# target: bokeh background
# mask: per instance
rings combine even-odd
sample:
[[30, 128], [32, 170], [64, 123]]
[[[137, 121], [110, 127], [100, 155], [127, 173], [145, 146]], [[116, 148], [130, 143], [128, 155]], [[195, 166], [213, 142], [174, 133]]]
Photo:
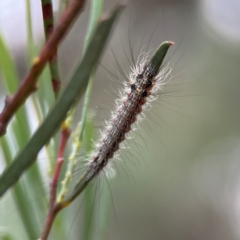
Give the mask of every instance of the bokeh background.
[[[141, 46], [147, 50], [154, 50], [162, 41], [169, 40], [176, 42], [166, 58], [172, 68], [172, 78], [154, 103], [151, 109], [146, 112], [146, 119], [140, 123], [138, 131], [134, 135], [134, 140], [129, 140], [127, 144], [131, 149], [123, 150], [115, 178], [109, 181], [108, 210], [102, 213], [99, 201], [103, 192], [96, 192], [95, 202], [98, 207], [94, 216], [96, 220], [93, 230], [93, 239], [123, 239], [202, 240], [234, 240], [240, 238], [240, 106], [240, 2], [236, 0], [164, 0], [130, 1], [117, 23], [96, 75], [91, 101], [91, 109], [96, 115], [96, 126], [104, 125], [102, 120], [109, 116], [108, 111], [113, 109], [120, 80], [114, 79], [111, 74], [118, 76], [119, 65], [127, 72], [130, 66], [128, 60], [131, 52], [137, 58]], [[25, 8], [24, 0], [0, 0], [0, 32], [12, 53], [20, 75], [22, 79], [27, 71]], [[68, 36], [61, 45], [59, 52], [59, 60], [61, 77], [66, 82], [81, 54], [89, 12], [89, 2], [85, 10], [71, 30]], [[0, 225], [10, 228], [15, 236], [22, 236], [15, 239], [25, 239], [13, 200], [9, 197], [2, 200], [0, 208]], [[80, 239], [81, 223], [78, 216], [82, 212], [77, 203], [68, 209], [69, 222], [65, 227], [68, 231], [67, 239]], [[32, 13], [35, 42], [41, 46], [44, 38], [41, 14], [40, 1], [32, 0]], [[104, 12], [110, 11], [117, 1], [105, 0]], [[107, 229], [101, 230], [101, 222], [108, 214]], [[28, 198], [36, 200], [42, 196], [31, 196], [31, 190]], [[54, 0], [54, 9], [58, 10], [58, 1]], [[3, 105], [4, 95], [1, 91], [1, 108]], [[40, 232], [42, 222], [38, 227]], [[80, 116], [76, 115], [76, 122]]]

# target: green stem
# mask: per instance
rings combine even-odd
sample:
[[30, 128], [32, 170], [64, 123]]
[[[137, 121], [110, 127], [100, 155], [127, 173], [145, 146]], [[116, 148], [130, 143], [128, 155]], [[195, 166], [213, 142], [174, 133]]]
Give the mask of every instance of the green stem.
[[[81, 147], [82, 143], [85, 126], [86, 121], [87, 111], [89, 105], [93, 82], [94, 78], [94, 69], [93, 69], [90, 76], [85, 96], [84, 101], [82, 112], [81, 122], [79, 123], [78, 127], [75, 132], [73, 141], [72, 152], [69, 158], [67, 169], [64, 180], [62, 181], [62, 185], [58, 199], [58, 203], [62, 201], [67, 192], [68, 186], [71, 181], [72, 177], [72, 173], [76, 165], [76, 157]], [[93, 33], [96, 26], [97, 22], [101, 15], [103, 2], [102, 0], [92, 0], [91, 3], [90, 17], [88, 29], [85, 39], [83, 54], [84, 55], [90, 40], [91, 36]], [[78, 137], [75, 136], [78, 135]]]
[[31, 60], [33, 59], [34, 46], [33, 35], [32, 28], [31, 11], [31, 5], [30, 0], [26, 0], [26, 13], [27, 33], [28, 49], [28, 58], [30, 61], [29, 60], [29, 65], [31, 64]]
[[[82, 236], [81, 239], [89, 240], [93, 238], [93, 232], [94, 224], [95, 216], [94, 218], [95, 210], [95, 196], [96, 192], [94, 186], [90, 184], [85, 191], [84, 202], [83, 201], [84, 206], [81, 208], [83, 208], [83, 212], [82, 216], [79, 216], [82, 218], [83, 226], [79, 234], [80, 235]], [[93, 144], [92, 139], [94, 139], [93, 122], [93, 120], [92, 115], [86, 122], [85, 130], [86, 132], [84, 140], [85, 144], [85, 149], [84, 154], [87, 155], [91, 152], [93, 148]]]
[[[91, 2], [91, 6], [89, 24], [87, 34], [86, 34], [84, 46], [83, 53], [84, 54], [89, 43], [92, 34], [93, 34], [95, 27], [96, 29], [97, 22], [100, 17], [102, 13], [103, 0], [92, 0]], [[79, 142], [81, 143], [83, 139], [83, 135], [85, 127], [86, 120], [87, 114], [87, 110], [89, 105], [92, 88], [93, 84], [94, 76], [95, 69], [93, 69], [89, 80], [88, 85], [86, 92], [83, 106], [81, 122], [81, 126], [79, 136]]]

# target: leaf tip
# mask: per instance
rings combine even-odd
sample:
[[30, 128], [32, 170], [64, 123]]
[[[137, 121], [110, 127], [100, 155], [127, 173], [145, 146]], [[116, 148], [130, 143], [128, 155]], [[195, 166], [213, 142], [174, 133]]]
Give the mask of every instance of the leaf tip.
[[156, 73], [159, 71], [160, 66], [161, 66], [164, 59], [170, 46], [174, 45], [174, 42], [170, 41], [166, 41], [162, 43], [158, 48], [154, 54], [149, 64], [151, 67], [152, 68], [153, 68]]

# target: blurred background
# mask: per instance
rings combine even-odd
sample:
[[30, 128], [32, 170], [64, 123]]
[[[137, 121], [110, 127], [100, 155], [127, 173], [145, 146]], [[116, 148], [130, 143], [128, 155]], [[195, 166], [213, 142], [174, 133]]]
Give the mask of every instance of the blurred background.
[[[109, 116], [109, 109], [114, 110], [113, 103], [117, 96], [114, 92], [118, 92], [120, 80], [113, 79], [111, 73], [118, 76], [119, 64], [124, 71], [128, 72], [131, 51], [136, 59], [142, 46], [147, 51], [155, 50], [162, 41], [169, 40], [175, 42], [167, 57], [167, 61], [172, 68], [172, 79], [160, 94], [150, 110], [145, 111], [146, 119], [140, 123], [138, 131], [134, 133], [134, 139], [127, 142], [131, 149], [121, 151], [121, 162], [117, 163], [118, 167], [116, 177], [108, 182], [108, 210], [102, 213], [99, 206], [94, 216], [97, 219], [93, 229], [93, 239], [125, 239], [204, 240], [232, 240], [240, 238], [240, 110], [240, 78], [240, 2], [236, 0], [147, 0], [130, 1], [117, 23], [96, 75], [90, 108], [96, 115], [96, 126], [103, 125], [103, 120]], [[27, 72], [26, 56], [26, 44], [25, 1], [0, 0], [0, 33], [10, 50], [17, 66], [21, 80]], [[63, 88], [81, 53], [89, 14], [89, 2], [59, 49], [59, 62], [61, 77], [65, 82]], [[12, 199], [9, 197], [2, 200], [0, 208], [0, 225], [13, 230], [13, 235], [23, 237], [15, 239], [26, 239]], [[66, 210], [69, 220], [65, 228], [68, 234], [66, 239], [80, 239], [81, 223], [76, 215], [81, 214], [81, 209], [77, 203]], [[40, 1], [31, 0], [34, 40], [41, 47], [44, 40]], [[104, 12], [110, 11], [117, 1], [105, 0]], [[107, 215], [107, 229], [101, 230], [101, 222]], [[28, 194], [31, 204], [41, 196], [31, 196], [31, 190]], [[95, 203], [98, 207], [102, 191], [95, 196]], [[53, 8], [57, 11], [59, 2], [55, 0]], [[4, 95], [1, 91], [1, 109], [3, 105]], [[81, 117], [76, 114], [76, 122]], [[42, 222], [38, 227], [40, 232]]]

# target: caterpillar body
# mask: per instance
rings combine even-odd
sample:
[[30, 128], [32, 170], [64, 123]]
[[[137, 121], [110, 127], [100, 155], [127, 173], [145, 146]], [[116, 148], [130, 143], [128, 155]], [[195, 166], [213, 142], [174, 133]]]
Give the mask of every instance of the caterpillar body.
[[148, 106], [148, 102], [154, 100], [155, 98], [152, 94], [161, 88], [165, 83], [166, 77], [170, 74], [171, 70], [168, 66], [162, 69], [161, 66], [164, 59], [170, 46], [175, 43], [167, 41], [161, 44], [149, 62], [147, 55], [141, 57], [137, 62], [136, 66], [132, 67], [128, 80], [125, 84], [125, 89], [120, 94], [121, 98], [117, 102], [117, 108], [112, 114], [111, 120], [107, 122], [107, 126], [103, 132], [102, 136], [96, 145], [96, 150], [90, 156], [86, 166], [85, 172], [74, 189], [72, 193], [66, 201], [72, 201], [87, 185], [96, 176], [103, 170], [111, 168], [111, 161], [108, 161], [112, 158], [119, 148], [120, 143], [124, 141], [126, 135], [131, 129], [131, 125], [137, 121], [137, 117], [142, 110]]

